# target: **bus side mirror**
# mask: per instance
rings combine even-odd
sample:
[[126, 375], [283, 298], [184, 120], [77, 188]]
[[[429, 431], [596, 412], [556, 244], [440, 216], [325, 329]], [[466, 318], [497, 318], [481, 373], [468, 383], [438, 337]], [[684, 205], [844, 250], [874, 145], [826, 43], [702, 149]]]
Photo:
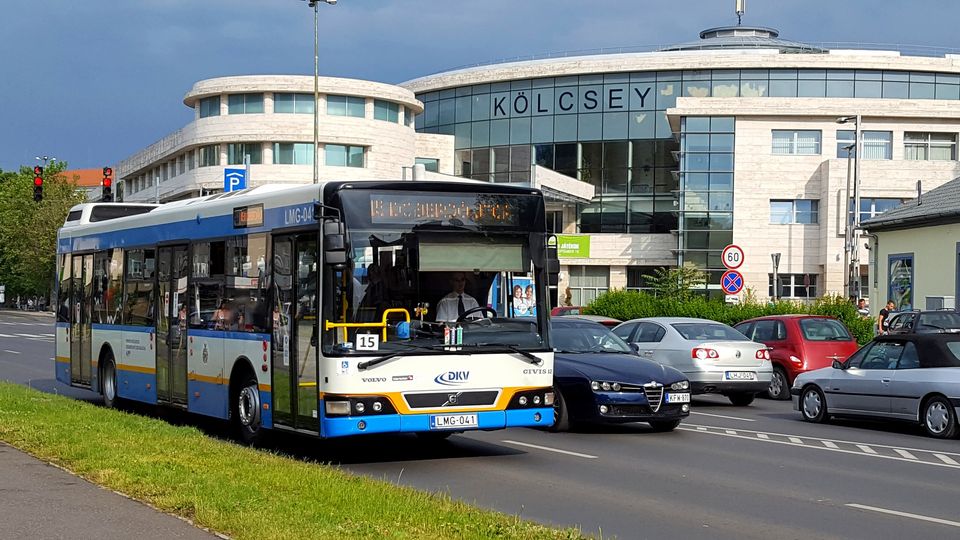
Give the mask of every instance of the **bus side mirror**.
[[548, 279], [548, 285], [556, 287], [559, 283], [560, 264], [558, 256], [558, 248], [554, 245], [548, 245], [546, 249], [546, 259]]
[[347, 260], [346, 253], [346, 242], [344, 226], [340, 221], [336, 220], [323, 221], [323, 238], [324, 260], [326, 264], [333, 265], [341, 265], [346, 264]]

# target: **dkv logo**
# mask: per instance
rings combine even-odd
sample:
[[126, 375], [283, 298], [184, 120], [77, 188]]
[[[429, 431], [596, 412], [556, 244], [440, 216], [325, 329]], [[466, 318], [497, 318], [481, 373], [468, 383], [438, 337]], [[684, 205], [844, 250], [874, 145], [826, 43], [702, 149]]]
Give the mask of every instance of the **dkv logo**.
[[451, 371], [442, 373], [435, 377], [434, 381], [439, 384], [449, 386], [456, 386], [464, 384], [468, 381], [470, 373], [469, 371]]

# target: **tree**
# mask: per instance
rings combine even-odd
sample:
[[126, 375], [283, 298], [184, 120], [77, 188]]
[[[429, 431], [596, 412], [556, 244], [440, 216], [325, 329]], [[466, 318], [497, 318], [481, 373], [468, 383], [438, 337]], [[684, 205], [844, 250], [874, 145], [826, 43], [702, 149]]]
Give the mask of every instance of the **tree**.
[[703, 285], [706, 281], [706, 273], [694, 266], [689, 264], [676, 268], [656, 268], [652, 274], [643, 276], [654, 291], [657, 297], [684, 300], [691, 298], [694, 294], [692, 289]]
[[56, 235], [71, 207], [84, 201], [86, 195], [62, 173], [66, 166], [65, 162], [57, 162], [47, 165], [44, 174], [43, 200], [38, 203], [33, 201], [33, 167], [22, 166], [18, 172], [0, 172], [0, 282], [6, 285], [6, 298], [14, 298], [18, 295], [48, 297], [52, 290], [55, 277]]

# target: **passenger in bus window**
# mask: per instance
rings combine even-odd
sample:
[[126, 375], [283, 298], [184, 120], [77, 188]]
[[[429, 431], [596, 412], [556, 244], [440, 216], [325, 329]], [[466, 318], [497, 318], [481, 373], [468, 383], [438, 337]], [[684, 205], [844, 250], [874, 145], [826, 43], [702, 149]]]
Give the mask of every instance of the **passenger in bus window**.
[[229, 306], [226, 301], [222, 301], [220, 305], [213, 315], [214, 329], [219, 330], [229, 330], [233, 322], [234, 314], [232, 309]]

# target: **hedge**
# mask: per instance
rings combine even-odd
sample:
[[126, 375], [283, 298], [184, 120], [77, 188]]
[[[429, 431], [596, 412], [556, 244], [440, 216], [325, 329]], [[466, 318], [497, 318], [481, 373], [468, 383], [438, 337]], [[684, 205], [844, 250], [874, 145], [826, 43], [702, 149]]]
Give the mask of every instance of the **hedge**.
[[623, 320], [645, 317], [691, 317], [708, 319], [732, 325], [748, 319], [767, 315], [800, 314], [826, 315], [837, 318], [844, 323], [860, 344], [866, 343], [874, 337], [874, 319], [862, 317], [851, 302], [839, 295], [822, 297], [811, 303], [783, 300], [769, 303], [749, 302], [737, 304], [729, 304], [720, 299], [710, 299], [699, 297], [683, 300], [666, 297], [657, 297], [643, 292], [620, 290], [612, 290], [599, 296], [585, 308], [584, 313], [605, 316]]

